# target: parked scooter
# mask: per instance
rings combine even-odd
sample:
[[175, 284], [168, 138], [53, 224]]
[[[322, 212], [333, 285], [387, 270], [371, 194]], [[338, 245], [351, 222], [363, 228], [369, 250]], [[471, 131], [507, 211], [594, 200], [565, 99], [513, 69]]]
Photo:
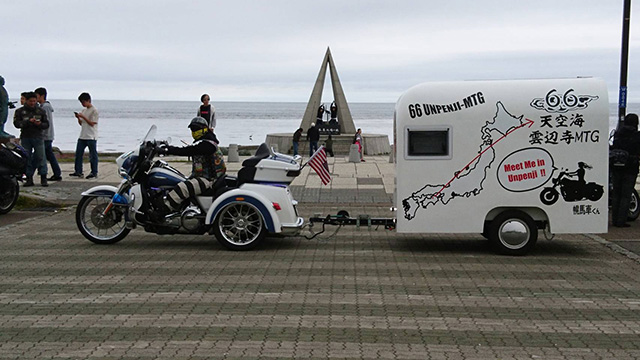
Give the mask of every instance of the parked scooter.
[[[574, 172], [561, 171], [556, 178], [552, 179], [552, 186], [544, 188], [540, 195], [540, 199], [544, 205], [553, 205], [559, 198], [560, 193], [566, 202], [573, 202], [583, 200], [587, 200], [596, 201], [600, 199], [604, 193], [604, 186], [592, 182], [586, 183], [584, 180], [584, 170], [592, 168], [585, 163], [579, 162], [579, 169]], [[578, 176], [578, 180], [571, 180], [570, 177]]]
[[244, 161], [237, 177], [221, 175], [208, 191], [187, 202], [177, 211], [167, 214], [162, 212], [165, 196], [179, 183], [187, 178], [164, 161], [154, 159], [166, 142], [154, 140], [156, 129], [154, 124], [138, 148], [122, 155], [116, 161], [123, 179], [119, 187], [101, 185], [83, 192], [76, 213], [76, 222], [79, 230], [89, 240], [98, 244], [111, 244], [122, 240], [133, 229], [140, 225], [145, 231], [160, 234], [213, 234], [222, 245], [232, 250], [249, 250], [258, 245], [268, 234], [297, 234], [304, 224], [304, 219], [298, 216], [296, 209], [297, 202], [293, 199], [288, 186], [300, 172], [299, 158], [271, 152], [265, 143], [261, 145], [254, 156]]
[[20, 187], [18, 182], [24, 172], [27, 160], [26, 151], [17, 145], [9, 143], [10, 144], [0, 144], [0, 215], [5, 214], [12, 210], [18, 200]]

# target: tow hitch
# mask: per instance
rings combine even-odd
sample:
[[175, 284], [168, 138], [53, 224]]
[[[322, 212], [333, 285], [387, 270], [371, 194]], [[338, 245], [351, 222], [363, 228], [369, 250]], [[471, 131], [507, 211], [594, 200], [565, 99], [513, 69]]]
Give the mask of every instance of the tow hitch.
[[[309, 229], [312, 234], [312, 237], [304, 236], [308, 239], [312, 239], [321, 234], [324, 233], [326, 225], [334, 225], [339, 227], [331, 236], [335, 235], [342, 226], [347, 225], [354, 225], [359, 229], [362, 227], [366, 226], [367, 230], [371, 230], [374, 225], [376, 228], [383, 225], [385, 230], [394, 230], [396, 227], [396, 218], [374, 218], [367, 214], [359, 215], [356, 217], [350, 217], [348, 211], [342, 210], [335, 215], [328, 215], [322, 218], [319, 213], [309, 218]], [[312, 229], [315, 223], [322, 223], [322, 229], [320, 232], [314, 233]]]

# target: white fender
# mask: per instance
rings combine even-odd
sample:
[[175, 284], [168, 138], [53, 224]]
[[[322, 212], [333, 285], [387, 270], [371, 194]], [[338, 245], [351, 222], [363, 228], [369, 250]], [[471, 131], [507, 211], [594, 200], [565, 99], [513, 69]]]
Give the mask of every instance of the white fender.
[[206, 224], [212, 224], [221, 209], [226, 205], [232, 202], [246, 202], [252, 204], [260, 211], [268, 231], [272, 233], [278, 233], [282, 232], [280, 220], [271, 202], [265, 196], [253, 191], [246, 189], [239, 188], [228, 191], [216, 198], [212, 205], [209, 209], [206, 216]]
[[111, 195], [115, 194], [118, 190], [118, 188], [110, 185], [101, 185], [90, 188], [81, 193], [82, 196], [92, 196], [107, 195]]

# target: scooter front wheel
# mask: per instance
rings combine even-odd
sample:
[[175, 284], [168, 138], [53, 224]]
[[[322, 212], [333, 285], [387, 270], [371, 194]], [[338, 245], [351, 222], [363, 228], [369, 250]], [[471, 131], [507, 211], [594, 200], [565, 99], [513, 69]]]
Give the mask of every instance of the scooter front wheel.
[[630, 206], [627, 218], [628, 221], [635, 221], [640, 215], [640, 197], [638, 194], [637, 190], [634, 189], [632, 193], [631, 199]]
[[108, 211], [106, 215], [103, 215], [104, 211], [111, 202], [111, 196], [101, 195], [103, 196], [86, 196], [81, 199], [76, 210], [76, 223], [79, 230], [85, 238], [97, 244], [112, 244], [118, 242], [128, 235], [131, 230], [125, 227], [124, 208], [120, 206], [114, 206]]
[[2, 185], [7, 187], [0, 193], [0, 215], [8, 213], [16, 205], [19, 195], [19, 183], [15, 180], [11, 179], [6, 181], [6, 185], [4, 182]]
[[559, 194], [558, 191], [553, 188], [549, 187], [543, 189], [540, 195], [540, 199], [543, 204], [547, 205], [551, 205], [555, 203], [559, 198]]

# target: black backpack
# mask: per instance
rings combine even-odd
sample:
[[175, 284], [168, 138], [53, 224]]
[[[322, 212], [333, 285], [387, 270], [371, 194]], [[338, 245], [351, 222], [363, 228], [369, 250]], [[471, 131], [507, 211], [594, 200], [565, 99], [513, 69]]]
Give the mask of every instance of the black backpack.
[[609, 164], [615, 168], [618, 168], [625, 167], [627, 164], [629, 160], [629, 152], [625, 150], [621, 149], [611, 149], [609, 152]]

